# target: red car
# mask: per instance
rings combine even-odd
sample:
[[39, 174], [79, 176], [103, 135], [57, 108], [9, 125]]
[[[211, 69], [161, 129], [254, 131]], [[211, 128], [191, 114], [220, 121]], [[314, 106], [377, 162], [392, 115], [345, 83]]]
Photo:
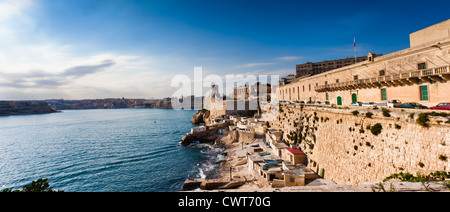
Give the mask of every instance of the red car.
[[442, 103], [438, 104], [438, 105], [434, 107], [430, 107], [429, 109], [440, 110], [450, 110], [450, 103]]

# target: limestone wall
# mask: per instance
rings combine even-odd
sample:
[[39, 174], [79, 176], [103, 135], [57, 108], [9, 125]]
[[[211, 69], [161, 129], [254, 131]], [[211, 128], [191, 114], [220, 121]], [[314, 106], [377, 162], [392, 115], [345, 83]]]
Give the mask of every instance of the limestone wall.
[[[330, 179], [339, 184], [353, 185], [368, 182], [380, 181], [392, 174], [403, 171], [414, 174], [418, 172], [427, 173], [440, 170], [450, 171], [450, 146], [450, 124], [444, 122], [449, 119], [440, 117], [436, 118], [430, 117], [430, 128], [425, 128], [415, 123], [419, 113], [417, 109], [410, 111], [392, 110], [389, 118], [384, 117], [381, 110], [355, 108], [341, 109], [326, 107], [303, 107], [297, 106], [281, 107], [280, 120], [271, 123], [272, 127], [280, 129], [284, 132], [283, 139], [288, 142], [298, 144], [303, 152], [307, 154], [308, 167], [320, 175], [322, 169], [325, 178]], [[366, 126], [375, 126], [378, 122], [382, 127], [381, 133], [376, 136]], [[374, 114], [370, 119], [364, 115], [369, 112]], [[351, 113], [356, 110], [360, 113], [356, 116]], [[410, 114], [414, 113], [413, 119]]]

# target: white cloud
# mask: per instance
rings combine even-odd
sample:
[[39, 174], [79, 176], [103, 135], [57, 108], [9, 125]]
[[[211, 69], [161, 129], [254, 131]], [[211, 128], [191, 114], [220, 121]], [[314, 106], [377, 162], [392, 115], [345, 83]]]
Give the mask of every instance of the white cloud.
[[173, 58], [163, 57], [155, 57], [144, 55], [130, 55], [117, 52], [77, 53], [83, 51], [68, 43], [59, 43], [44, 35], [38, 36], [30, 36], [39, 25], [27, 12], [33, 9], [33, 2], [29, 0], [0, 0], [0, 99], [33, 99], [56, 98], [75, 99], [117, 97], [140, 97], [148, 98], [152, 97], [159, 98], [172, 94], [174, 89], [170, 87], [170, 76], [166, 73], [171, 72], [160, 61], [174, 61]]
[[0, 21], [3, 21], [8, 19], [22, 14], [25, 10], [31, 6], [32, 6], [32, 2], [29, 0], [2, 0], [0, 3]]
[[32, 8], [33, 4], [30, 0], [0, 0], [0, 39], [3, 41], [12, 41], [15, 37], [14, 31], [20, 30], [24, 26], [21, 26], [25, 23], [29, 23], [33, 20], [24, 15]]
[[290, 61], [303, 59], [303, 57], [297, 56], [284, 56], [286, 57], [281, 57], [277, 58], [277, 60]]
[[247, 64], [243, 64], [238, 66], [238, 68], [249, 68], [261, 66], [267, 66], [277, 64], [275, 63], [249, 63]]

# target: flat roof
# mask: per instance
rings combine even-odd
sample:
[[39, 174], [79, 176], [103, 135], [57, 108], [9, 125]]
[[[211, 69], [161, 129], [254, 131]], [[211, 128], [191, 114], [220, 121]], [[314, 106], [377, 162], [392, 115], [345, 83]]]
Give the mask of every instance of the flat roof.
[[285, 143], [281, 142], [277, 142], [272, 144], [274, 145], [274, 146], [279, 149], [288, 147]]
[[297, 149], [289, 148], [291, 147], [286, 147], [285, 149], [291, 153], [295, 155], [297, 155], [304, 154], [304, 153]]

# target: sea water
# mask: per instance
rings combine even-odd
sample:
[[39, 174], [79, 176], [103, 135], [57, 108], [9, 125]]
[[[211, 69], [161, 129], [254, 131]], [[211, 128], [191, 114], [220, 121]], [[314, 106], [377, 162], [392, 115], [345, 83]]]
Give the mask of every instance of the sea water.
[[220, 158], [222, 149], [208, 144], [203, 144], [187, 147], [179, 145], [180, 137], [189, 131], [192, 126], [190, 120], [196, 111], [186, 110], [179, 111], [162, 109], [116, 109], [114, 110], [68, 110], [52, 114], [0, 117], [0, 190], [6, 188], [19, 189], [24, 185], [41, 178], [47, 178], [52, 189], [77, 192], [106, 192], [110, 191], [123, 192], [162, 192], [181, 191], [183, 183], [188, 176], [193, 177], [212, 178], [218, 168], [215, 162]]

